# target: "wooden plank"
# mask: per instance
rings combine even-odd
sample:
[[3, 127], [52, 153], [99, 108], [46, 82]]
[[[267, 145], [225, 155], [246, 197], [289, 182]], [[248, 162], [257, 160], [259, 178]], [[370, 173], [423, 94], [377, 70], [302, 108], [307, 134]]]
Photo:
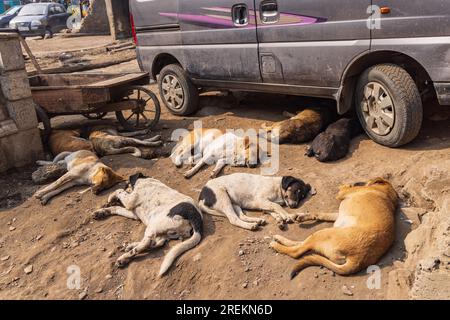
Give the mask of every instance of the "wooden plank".
[[135, 81], [148, 77], [148, 73], [134, 73], [132, 74], [126, 74], [119, 77], [115, 77], [104, 81], [92, 83], [86, 87], [97, 88], [109, 88], [122, 85], [123, 84], [131, 84]]

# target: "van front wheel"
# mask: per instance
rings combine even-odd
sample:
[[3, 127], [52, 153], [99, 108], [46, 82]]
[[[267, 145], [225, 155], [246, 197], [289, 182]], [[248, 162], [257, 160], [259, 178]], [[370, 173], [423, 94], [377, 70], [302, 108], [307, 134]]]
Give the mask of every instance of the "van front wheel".
[[171, 64], [162, 69], [158, 80], [160, 95], [165, 105], [173, 115], [189, 115], [197, 111], [199, 96], [198, 89], [180, 66], [176, 64]]
[[363, 73], [359, 79], [356, 90], [356, 111], [359, 119], [364, 129], [371, 139], [380, 144], [390, 147], [398, 147], [407, 144], [416, 138], [421, 128], [423, 116], [423, 108], [420, 94], [416, 84], [409, 73], [401, 67], [391, 64], [381, 64], [370, 68]]

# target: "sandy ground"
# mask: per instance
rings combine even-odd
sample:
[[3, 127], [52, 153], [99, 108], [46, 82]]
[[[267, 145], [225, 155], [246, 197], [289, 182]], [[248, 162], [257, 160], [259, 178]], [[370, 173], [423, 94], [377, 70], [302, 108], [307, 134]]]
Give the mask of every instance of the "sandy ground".
[[[31, 195], [39, 188], [31, 182], [32, 166], [0, 175], [0, 209], [0, 299], [376, 299], [435, 298], [450, 299], [450, 268], [448, 247], [450, 243], [450, 119], [439, 121], [426, 120], [418, 139], [404, 148], [390, 149], [376, 144], [363, 135], [354, 139], [349, 156], [335, 163], [323, 164], [304, 156], [305, 145], [283, 145], [280, 149], [280, 175], [294, 175], [310, 183], [317, 191], [316, 195], [306, 200], [298, 210], [302, 212], [337, 211], [339, 204], [334, 198], [339, 185], [381, 176], [390, 179], [402, 198], [396, 217], [396, 242], [378, 265], [381, 269], [380, 289], [370, 289], [367, 285], [370, 276], [364, 271], [349, 277], [342, 277], [317, 267], [309, 268], [292, 281], [288, 277], [295, 260], [274, 253], [269, 247], [271, 236], [278, 233], [299, 240], [331, 224], [325, 223], [290, 225], [287, 231], [281, 232], [272, 218], [266, 217], [269, 224], [255, 233], [232, 227], [226, 219], [204, 216], [205, 234], [199, 246], [183, 255], [165, 277], [158, 279], [157, 273], [168, 246], [140, 257], [124, 269], [114, 268], [114, 262], [122, 253], [124, 245], [142, 239], [144, 227], [141, 223], [115, 216], [102, 222], [91, 220], [91, 212], [105, 204], [109, 191], [97, 196], [88, 193], [80, 196], [82, 187], [67, 191], [44, 207]], [[163, 108], [162, 119], [154, 133], [162, 134], [166, 142], [175, 128], [192, 128], [194, 120], [202, 120], [203, 127], [257, 129], [264, 123], [283, 119], [282, 113], [316, 105], [318, 100], [261, 95], [244, 101], [239, 107], [220, 97], [201, 98], [203, 109], [194, 117], [174, 117]], [[211, 168], [203, 170], [189, 182], [182, 177], [184, 170], [175, 168], [169, 159], [149, 160], [136, 159], [128, 155], [104, 157], [103, 161], [125, 176], [140, 172], [158, 179], [195, 199], [208, 178]], [[84, 118], [73, 116], [53, 119], [53, 127], [68, 128], [93, 124]], [[136, 60], [96, 71], [109, 72], [132, 72], [138, 70]], [[243, 172], [259, 173], [259, 169], [227, 168], [224, 173]], [[78, 289], [70, 285], [78, 270], [82, 281]], [[64, 45], [58, 41], [55, 51]], [[106, 121], [115, 122], [113, 114]], [[421, 260], [431, 255], [431, 260]]]
[[[144, 228], [142, 224], [116, 216], [101, 222], [91, 220], [90, 213], [105, 203], [108, 192], [98, 196], [77, 193], [84, 188], [71, 190], [56, 198], [43, 208], [31, 195], [38, 189], [30, 181], [31, 168], [12, 171], [0, 177], [2, 188], [0, 195], [0, 298], [63, 299], [249, 299], [380, 299], [388, 298], [390, 272], [402, 266], [408, 255], [405, 246], [405, 237], [421, 224], [416, 211], [408, 208], [417, 206], [428, 212], [436, 211], [436, 205], [428, 205], [427, 201], [411, 200], [408, 195], [407, 182], [418, 165], [446, 165], [450, 159], [450, 121], [426, 122], [418, 140], [403, 148], [389, 149], [376, 144], [363, 135], [354, 139], [349, 156], [335, 163], [323, 164], [303, 156], [305, 145], [281, 145], [280, 168], [279, 175], [294, 175], [312, 184], [318, 194], [307, 200], [299, 211], [336, 211], [339, 204], [334, 198], [339, 184], [364, 180], [378, 176], [388, 177], [402, 196], [402, 207], [397, 214], [397, 234], [394, 246], [380, 262], [381, 274], [381, 287], [377, 290], [368, 289], [366, 282], [369, 278], [365, 271], [350, 277], [340, 277], [325, 269], [311, 268], [304, 271], [294, 281], [289, 280], [289, 272], [294, 263], [290, 258], [275, 254], [268, 246], [271, 235], [280, 233], [295, 239], [302, 239], [317, 230], [330, 226], [326, 223], [291, 225], [286, 232], [281, 232], [271, 217], [266, 217], [269, 224], [256, 232], [245, 231], [232, 226], [225, 219], [205, 216], [205, 235], [200, 245], [182, 256], [166, 277], [158, 280], [157, 273], [167, 247], [139, 258], [123, 271], [112, 266], [126, 243], [141, 240]], [[297, 110], [314, 102], [300, 99], [265, 96], [244, 102], [240, 107], [232, 107], [222, 98], [203, 98], [204, 107], [200, 113], [208, 116], [177, 118], [164, 110], [161, 121], [155, 133], [161, 133], [166, 141], [175, 128], [191, 128], [194, 120], [201, 119], [204, 127], [233, 128], [259, 128], [262, 123], [282, 119], [282, 110]], [[140, 172], [158, 179], [172, 187], [195, 198], [207, 180], [210, 169], [206, 169], [189, 181], [184, 179], [181, 170], [174, 167], [169, 159], [153, 161], [137, 159], [127, 155], [103, 158], [105, 162], [125, 176]], [[82, 281], [80, 289], [67, 289], [68, 269], [74, 266], [80, 269]], [[67, 127], [87, 124], [86, 120], [77, 117], [57, 118], [54, 126]], [[225, 174], [239, 171], [257, 173], [259, 169], [233, 169], [225, 169]], [[25, 268], [31, 264], [34, 270], [27, 274]], [[445, 196], [450, 190], [438, 185]], [[344, 293], [343, 286], [347, 287], [351, 293]]]
[[25, 39], [32, 52], [38, 55], [41, 54], [47, 54], [56, 52], [60, 52], [78, 50], [83, 49], [85, 50], [105, 46], [111, 44], [113, 41], [111, 36], [92, 36], [70, 37], [64, 37], [64, 35], [56, 34], [53, 38], [44, 40], [40, 37], [33, 37]]

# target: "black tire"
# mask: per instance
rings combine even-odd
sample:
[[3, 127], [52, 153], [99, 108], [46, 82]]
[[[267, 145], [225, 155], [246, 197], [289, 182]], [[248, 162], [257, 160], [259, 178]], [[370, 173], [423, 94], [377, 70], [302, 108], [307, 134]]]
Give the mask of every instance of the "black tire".
[[[423, 114], [423, 107], [421, 97], [418, 88], [410, 74], [402, 68], [393, 64], [380, 64], [367, 69], [359, 78], [355, 94], [356, 112], [362, 126], [371, 139], [382, 145], [390, 147], [398, 147], [407, 144], [416, 138], [422, 126]], [[382, 94], [377, 96], [375, 88], [378, 88], [379, 92], [386, 91]], [[391, 106], [386, 108], [390, 101]]]
[[47, 27], [45, 31], [44, 35], [42, 35], [42, 39], [47, 39], [45, 38], [49, 39], [53, 38], [53, 33], [51, 29], [52, 28]]
[[42, 138], [45, 145], [48, 141], [52, 131], [50, 118], [49, 118], [47, 114], [43, 108], [36, 104], [35, 105], [35, 109], [39, 124], [40, 123], [42, 123], [43, 127], [43, 131]]
[[[164, 104], [171, 113], [175, 115], [189, 115], [194, 113], [198, 110], [199, 94], [198, 88], [193, 83], [181, 66], [177, 64], [171, 64], [163, 68], [160, 73], [158, 80], [159, 89], [161, 98]], [[167, 88], [163, 88], [166, 80], [171, 77], [175, 78], [182, 90], [182, 102], [177, 105], [177, 102], [173, 102], [174, 98], [170, 97], [166, 99], [164, 92], [167, 92]], [[178, 99], [180, 97], [177, 93], [173, 93], [173, 95], [177, 95]]]
[[[131, 132], [141, 130], [152, 130], [158, 123], [160, 119], [161, 109], [159, 101], [156, 95], [150, 90], [144, 87], [140, 86], [132, 86], [128, 88], [127, 94], [124, 95], [124, 99], [132, 99], [137, 97], [130, 97], [130, 95], [136, 91], [141, 92], [148, 96], [152, 101], [154, 105], [155, 110], [151, 110], [152, 116], [151, 122], [143, 126], [139, 126], [137, 122], [133, 124], [133, 120], [131, 118], [138, 114], [142, 115], [146, 110], [147, 112], [149, 108], [143, 107], [146, 108], [144, 112], [137, 112], [136, 110], [124, 111], [116, 111], [116, 117], [119, 122], [124, 129]], [[133, 113], [133, 115], [125, 114], [125, 112]]]

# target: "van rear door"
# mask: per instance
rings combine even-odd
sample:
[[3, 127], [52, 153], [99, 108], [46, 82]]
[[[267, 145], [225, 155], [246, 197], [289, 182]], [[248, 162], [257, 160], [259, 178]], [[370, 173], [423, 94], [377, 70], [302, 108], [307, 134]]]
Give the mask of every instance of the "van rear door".
[[[261, 81], [259, 66], [255, 15], [254, 0], [237, 0], [233, 1], [225, 0], [194, 0], [179, 2], [178, 20], [181, 27], [181, 39], [183, 47], [183, 59], [186, 65], [184, 67], [193, 79], [207, 79], [211, 80], [257, 82]], [[163, 14], [171, 16], [177, 12], [168, 12]]]
[[272, 83], [283, 83], [292, 85], [322, 87], [339, 87], [341, 76], [346, 67], [356, 56], [370, 49], [370, 16], [368, 12], [372, 0], [256, 0], [258, 27], [259, 50], [263, 82]]

